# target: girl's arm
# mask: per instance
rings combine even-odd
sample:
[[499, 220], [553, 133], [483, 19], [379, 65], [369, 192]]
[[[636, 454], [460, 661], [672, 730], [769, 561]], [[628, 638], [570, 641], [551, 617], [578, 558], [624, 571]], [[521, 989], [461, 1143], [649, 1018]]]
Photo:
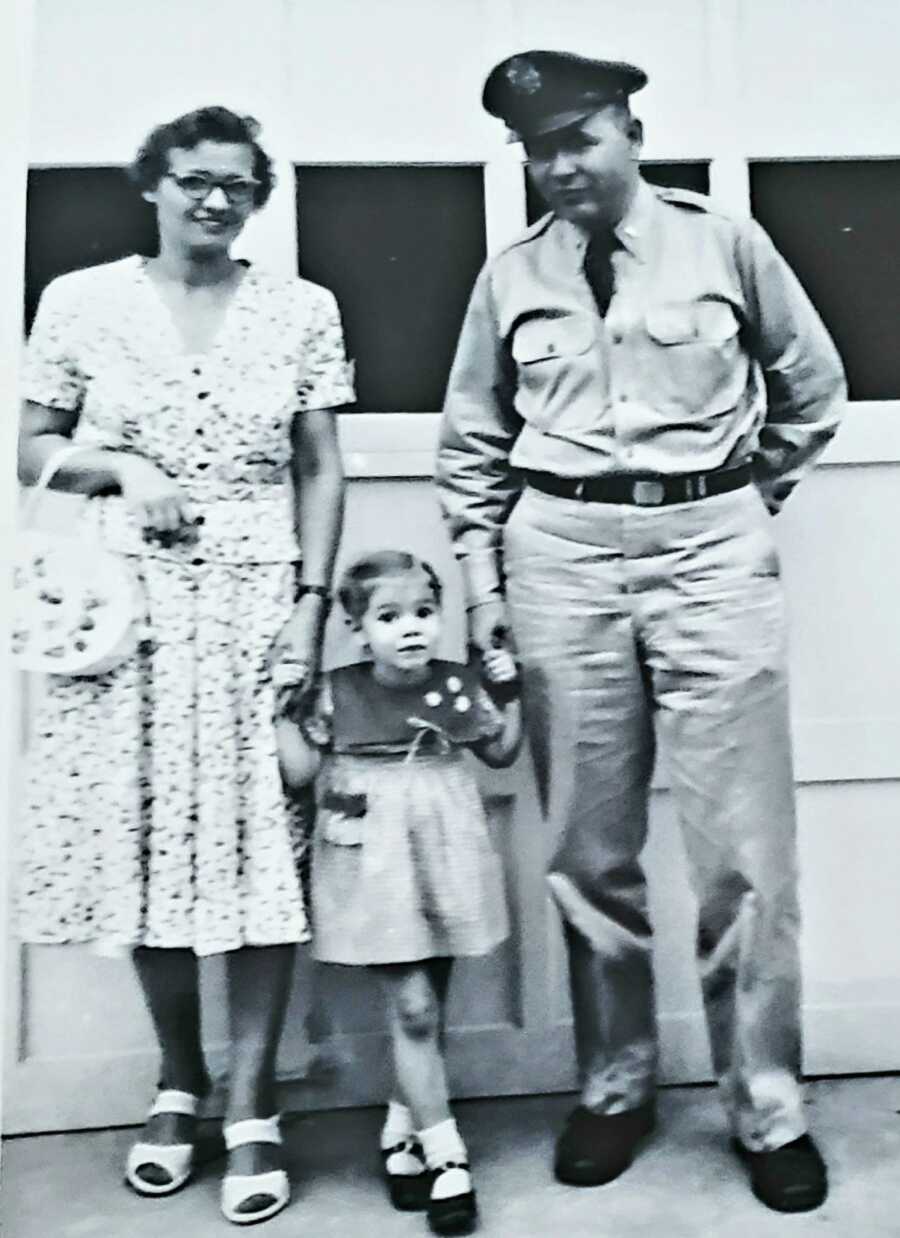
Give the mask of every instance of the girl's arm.
[[322, 758], [320, 750], [312, 746], [307, 740], [298, 724], [284, 715], [275, 718], [275, 727], [279, 758], [283, 782], [288, 791], [298, 791], [312, 782], [318, 773]]
[[522, 719], [520, 701], [514, 700], [506, 704], [502, 710], [503, 728], [494, 736], [480, 740], [472, 745], [472, 750], [481, 761], [491, 768], [505, 768], [513, 763], [521, 746], [522, 734]]

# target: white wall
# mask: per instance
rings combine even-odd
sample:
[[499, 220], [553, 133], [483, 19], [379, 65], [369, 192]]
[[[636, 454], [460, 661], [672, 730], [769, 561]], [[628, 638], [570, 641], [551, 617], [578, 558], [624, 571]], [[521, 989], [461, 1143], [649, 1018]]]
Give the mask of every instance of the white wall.
[[[535, 0], [257, 0], [157, 0], [145, 5], [114, 0], [36, 0], [36, 47], [29, 149], [33, 164], [124, 163], [151, 125], [201, 103], [216, 101], [256, 114], [264, 123], [264, 138], [281, 161], [282, 181], [274, 201], [248, 231], [243, 252], [286, 270], [295, 270], [293, 189], [287, 162], [485, 161], [488, 245], [493, 249], [520, 226], [523, 215], [519, 154], [477, 104], [484, 74], [497, 59], [517, 49], [548, 45], [633, 60], [647, 68], [652, 82], [634, 102], [647, 127], [649, 159], [712, 158], [712, 190], [736, 209], [747, 209], [747, 157], [900, 157], [900, 92], [895, 88], [900, 12], [895, 0]], [[900, 600], [900, 564], [895, 549], [900, 503], [900, 402], [852, 408], [824, 467], [802, 487], [778, 523], [793, 620], [794, 705], [804, 890], [808, 1065], [813, 1070], [900, 1069], [900, 956], [896, 891], [900, 873], [900, 668], [896, 637]], [[428, 475], [435, 430], [433, 417], [348, 417], [341, 428], [351, 474], [403, 478]], [[685, 1043], [700, 1034], [694, 983], [685, 954], [672, 961], [660, 987], [671, 1009], [684, 1008]], [[670, 900], [659, 905], [662, 922], [682, 931], [686, 912]], [[664, 808], [654, 855], [669, 856], [672, 847]], [[690, 1056], [674, 1033], [668, 1050], [672, 1063]], [[6, 283], [10, 305], [21, 290]]]

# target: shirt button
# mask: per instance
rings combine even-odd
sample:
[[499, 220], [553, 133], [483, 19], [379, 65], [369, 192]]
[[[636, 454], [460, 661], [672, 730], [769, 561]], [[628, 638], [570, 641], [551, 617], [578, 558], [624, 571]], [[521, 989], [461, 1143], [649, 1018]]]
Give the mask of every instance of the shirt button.
[[196, 368], [193, 368], [192, 372], [194, 376], [200, 376], [202, 372], [200, 368], [198, 367], [194, 367]]
[[620, 332], [614, 332], [611, 337], [612, 343], [616, 344], [620, 344], [624, 338]]
[[204, 400], [208, 398], [210, 393], [205, 391], [197, 393], [197, 400]]
[[556, 347], [554, 343], [551, 342], [547, 344], [547, 353], [552, 354], [556, 352]]

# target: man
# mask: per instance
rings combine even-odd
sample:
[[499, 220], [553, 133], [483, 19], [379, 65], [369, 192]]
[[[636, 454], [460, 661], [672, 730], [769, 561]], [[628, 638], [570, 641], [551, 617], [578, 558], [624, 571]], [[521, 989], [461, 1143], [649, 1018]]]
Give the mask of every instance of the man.
[[756, 223], [729, 216], [699, 194], [650, 188], [639, 176], [642, 124], [631, 115], [628, 97], [647, 82], [636, 67], [539, 50], [511, 57], [488, 75], [482, 103], [524, 143], [530, 175], [551, 211], [485, 266], [475, 286], [448, 386], [437, 473], [440, 495], [468, 585], [471, 639], [483, 649], [502, 641], [511, 626], [523, 668], [526, 716], [544, 810], [560, 837], [548, 878], [566, 927], [582, 1095], [556, 1147], [555, 1173], [565, 1183], [600, 1184], [621, 1174], [653, 1125], [657, 1053], [645, 884], [639, 858], [646, 836], [648, 786], [659, 732], [684, 833], [699, 910], [697, 952], [714, 1065], [739, 1151], [759, 1199], [781, 1212], [814, 1209], [827, 1195], [827, 1169], [808, 1134], [801, 1100], [794, 794], [789, 733], [783, 602], [769, 520], [835, 432], [846, 395], [841, 364], [829, 337], [797, 280]]

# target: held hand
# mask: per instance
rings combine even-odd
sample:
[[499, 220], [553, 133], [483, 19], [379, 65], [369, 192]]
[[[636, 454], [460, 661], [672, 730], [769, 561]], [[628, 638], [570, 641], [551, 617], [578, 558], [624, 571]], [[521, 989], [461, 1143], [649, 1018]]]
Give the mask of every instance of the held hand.
[[193, 524], [187, 498], [182, 488], [153, 463], [139, 456], [124, 456], [118, 468], [119, 480], [122, 494], [128, 504], [135, 512], [145, 529], [153, 535], [170, 536], [180, 534]]
[[309, 595], [297, 603], [290, 617], [273, 642], [269, 654], [273, 682], [277, 688], [303, 693], [312, 687], [319, 667], [324, 623], [324, 606], [319, 598]]
[[498, 597], [474, 606], [469, 612], [469, 633], [471, 643], [483, 654], [491, 650], [504, 649], [510, 650], [513, 645], [508, 611], [505, 601]]
[[517, 699], [520, 693], [520, 683], [518, 667], [512, 653], [507, 649], [497, 648], [483, 653], [481, 660], [481, 680], [488, 694], [497, 705], [504, 708], [512, 701]]
[[482, 666], [485, 677], [489, 683], [497, 685], [509, 683], [516, 678], [518, 672], [512, 653], [505, 649], [495, 649], [486, 652], [482, 658]]

